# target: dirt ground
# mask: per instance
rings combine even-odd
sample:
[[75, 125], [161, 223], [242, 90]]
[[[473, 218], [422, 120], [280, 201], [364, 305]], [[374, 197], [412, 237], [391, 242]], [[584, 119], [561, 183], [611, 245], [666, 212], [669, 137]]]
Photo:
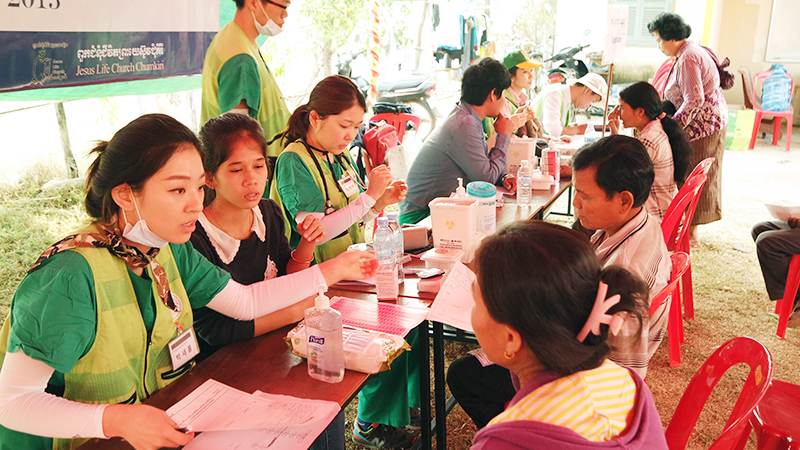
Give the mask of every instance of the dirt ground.
[[[750, 336], [764, 344], [772, 355], [774, 363], [774, 378], [800, 385], [800, 369], [795, 365], [800, 351], [800, 329], [789, 329], [785, 341], [776, 338], [777, 319], [768, 314], [775, 306], [768, 300], [750, 233], [751, 225], [771, 218], [761, 201], [768, 199], [800, 200], [798, 177], [800, 173], [800, 136], [795, 132], [792, 152], [786, 152], [783, 139], [776, 148], [760, 139], [754, 151], [726, 151], [723, 160], [723, 220], [700, 227], [701, 246], [691, 248], [694, 292], [695, 320], [685, 320], [686, 343], [682, 346], [683, 365], [670, 369], [668, 354], [668, 336], [650, 363], [647, 382], [654, 396], [657, 408], [666, 427], [689, 381], [710, 354], [725, 341], [737, 336]], [[743, 364], [729, 371], [712, 394], [690, 439], [688, 449], [707, 448], [722, 431], [748, 372]], [[457, 405], [448, 417], [448, 450], [468, 449], [476, 430], [470, 419]], [[465, 354], [470, 347], [451, 342], [446, 349], [448, 362]], [[755, 448], [752, 438], [748, 448]]]

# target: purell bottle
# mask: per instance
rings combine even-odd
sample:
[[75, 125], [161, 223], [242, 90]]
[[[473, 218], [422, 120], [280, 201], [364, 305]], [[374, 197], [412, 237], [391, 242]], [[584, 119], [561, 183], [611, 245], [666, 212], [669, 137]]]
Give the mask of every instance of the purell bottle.
[[305, 310], [305, 324], [308, 360], [308, 374], [313, 378], [330, 383], [336, 383], [342, 381], [344, 374], [344, 363], [342, 321], [341, 313], [331, 308], [329, 299], [325, 294], [325, 287], [320, 284], [319, 293], [315, 301], [315, 306]]

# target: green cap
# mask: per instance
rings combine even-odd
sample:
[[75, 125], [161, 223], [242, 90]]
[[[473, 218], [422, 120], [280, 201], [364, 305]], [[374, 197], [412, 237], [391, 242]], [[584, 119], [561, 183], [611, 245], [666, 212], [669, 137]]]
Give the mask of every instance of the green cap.
[[527, 55], [521, 50], [508, 54], [503, 60], [504, 67], [509, 70], [516, 67], [530, 70], [542, 66], [542, 63], [535, 62], [528, 59]]

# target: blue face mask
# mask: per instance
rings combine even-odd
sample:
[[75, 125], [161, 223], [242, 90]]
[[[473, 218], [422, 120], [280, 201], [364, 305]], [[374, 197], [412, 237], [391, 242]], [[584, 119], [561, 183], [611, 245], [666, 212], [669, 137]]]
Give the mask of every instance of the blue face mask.
[[169, 243], [151, 231], [148, 227], [145, 221], [141, 216], [135, 198], [133, 198], [135, 208], [140, 220], [133, 226], [128, 222], [124, 211], [122, 211], [123, 217], [126, 222], [126, 224], [122, 234], [124, 238], [132, 242], [143, 245], [156, 248], [163, 248]]

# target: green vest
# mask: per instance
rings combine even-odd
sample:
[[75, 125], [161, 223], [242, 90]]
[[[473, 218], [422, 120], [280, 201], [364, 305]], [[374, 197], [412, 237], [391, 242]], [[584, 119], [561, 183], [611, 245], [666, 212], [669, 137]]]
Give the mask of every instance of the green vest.
[[[246, 54], [250, 56], [256, 61], [260, 80], [260, 103], [256, 105], [247, 104], [251, 110], [250, 114], [261, 123], [268, 141], [286, 129], [290, 115], [288, 108], [273, 76], [263, 59], [258, 47], [254, 45], [235, 22], [231, 22], [219, 31], [207, 50], [203, 68], [201, 110], [201, 123], [205, 124], [208, 120], [221, 114], [219, 103], [219, 72], [228, 60], [237, 55]], [[268, 156], [277, 157], [283, 150], [280, 138], [268, 146]], [[253, 110], [258, 111], [254, 117]]]
[[564, 98], [564, 85], [560, 84], [549, 84], [543, 88], [543, 90], [534, 98], [532, 105], [533, 106], [535, 115], [542, 121], [543, 115], [545, 97], [552, 92], [558, 92], [561, 98], [561, 112], [560, 116], [563, 128], [569, 126], [569, 105]]
[[[193, 364], [187, 364], [177, 370], [173, 370], [169, 352], [168, 343], [179, 334], [169, 309], [158, 296], [155, 281], [152, 282], [156, 313], [155, 323], [149, 337], [141, 316], [133, 287], [124, 261], [104, 249], [90, 248], [73, 248], [88, 261], [93, 274], [97, 304], [97, 327], [93, 344], [87, 353], [80, 358], [70, 372], [65, 375], [64, 399], [91, 404], [132, 404], [139, 403], [175, 380], [191, 368]], [[170, 248], [166, 246], [159, 253], [156, 259], [164, 268], [167, 274], [171, 292], [181, 300], [182, 309], [176, 321], [185, 329], [191, 328], [193, 322], [191, 306]], [[86, 439], [53, 439], [53, 450], [71, 450], [86, 442]], [[9, 317], [0, 332], [0, 356], [5, 357], [11, 325]], [[151, 280], [155, 279], [151, 269], [146, 267]], [[90, 227], [81, 232], [94, 232], [98, 231]]]
[[[323, 244], [317, 245], [315, 251], [315, 261], [320, 263], [333, 258], [346, 251], [350, 245], [365, 242], [364, 227], [363, 221], [359, 220], [350, 227], [347, 233], [339, 237], [334, 238]], [[359, 192], [348, 198], [337, 188], [338, 183], [325, 160], [319, 157], [316, 153], [312, 153], [322, 169], [327, 185], [332, 207], [337, 211], [347, 206], [349, 202], [355, 201], [359, 196]], [[286, 147], [284, 153], [292, 152], [299, 156], [308, 168], [314, 179], [318, 188], [324, 195], [325, 191], [323, 182], [314, 160], [301, 142], [295, 142]], [[284, 218], [287, 237], [291, 241], [291, 233], [297, 233], [293, 218], [284, 207], [277, 189], [277, 183], [272, 183], [270, 197], [284, 210]], [[353, 165], [346, 151], [343, 156], [352, 169]]]

